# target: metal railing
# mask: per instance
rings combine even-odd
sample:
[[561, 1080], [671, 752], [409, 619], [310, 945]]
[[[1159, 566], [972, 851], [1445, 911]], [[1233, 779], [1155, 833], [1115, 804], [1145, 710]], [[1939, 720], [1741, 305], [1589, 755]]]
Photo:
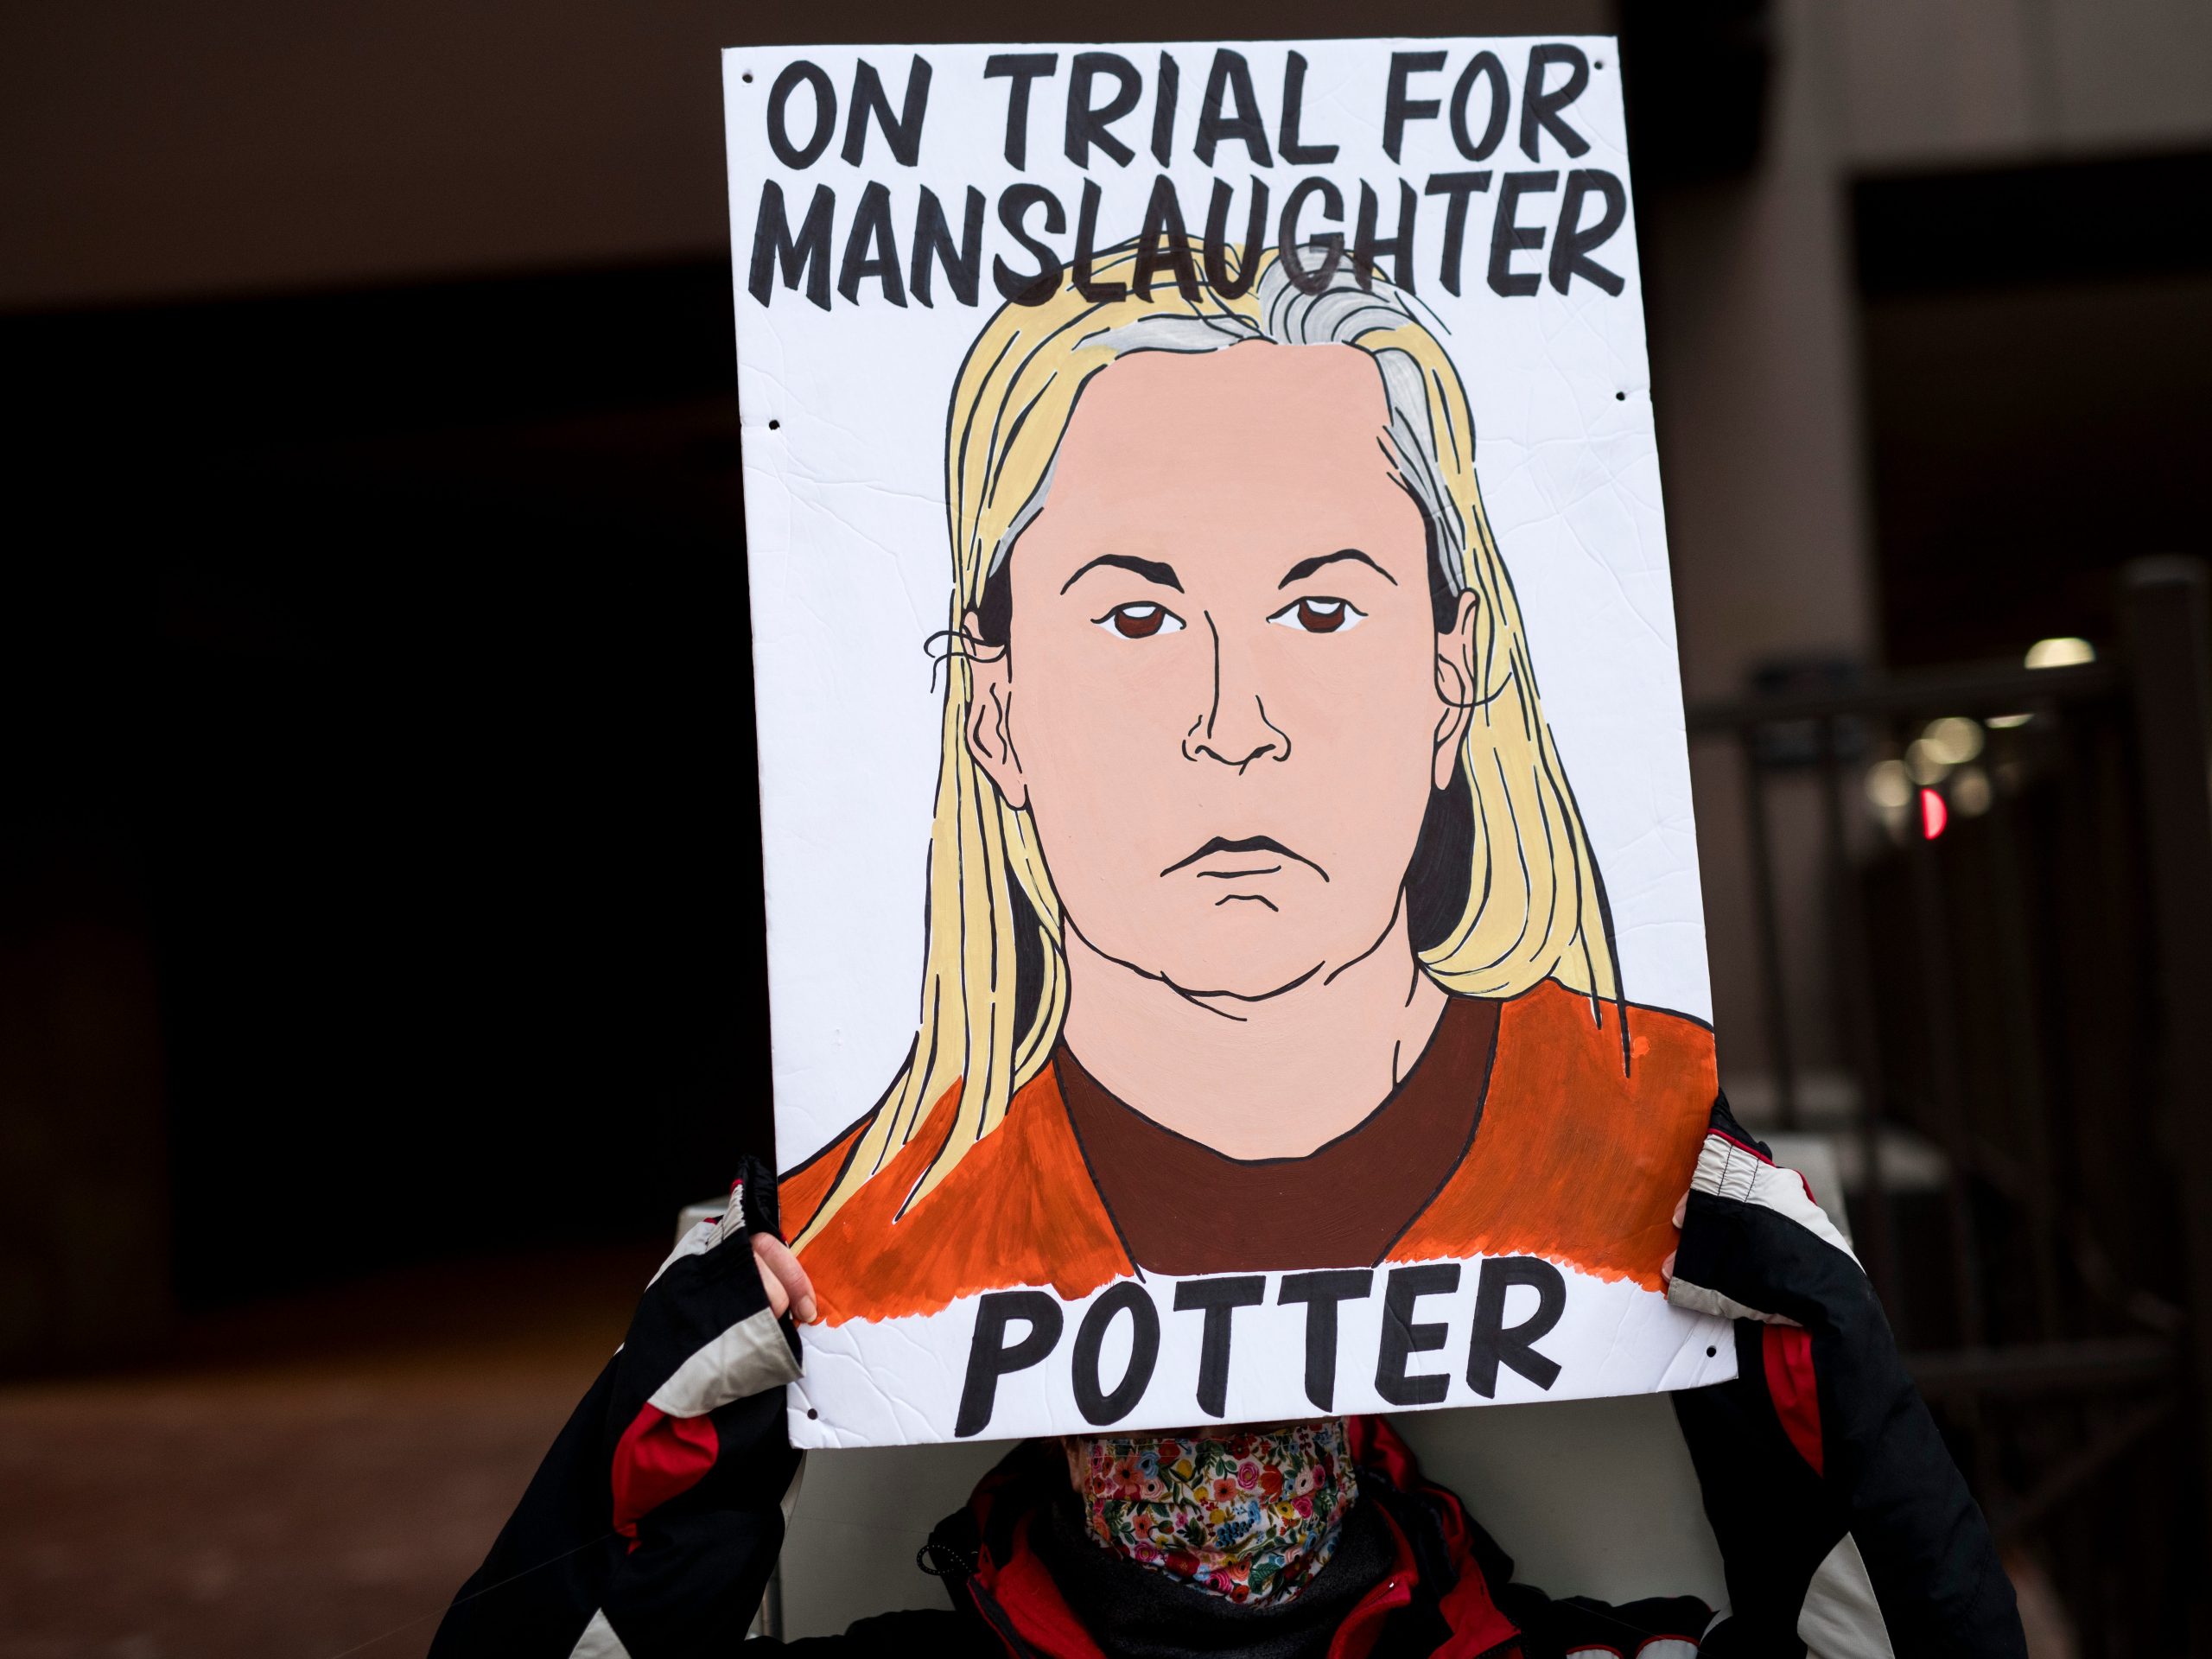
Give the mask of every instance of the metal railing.
[[[1692, 743], [1733, 748], [1744, 792], [1746, 899], [1758, 965], [1770, 1128], [1829, 1132], [1853, 1152], [1848, 1208], [1864, 1260], [2002, 1541], [2043, 1551], [2081, 1625], [2115, 1632], [2107, 1604], [2171, 1594], [2139, 1580], [2174, 1552], [2149, 1548], [2122, 1595], [2109, 1556], [2124, 1548], [2083, 1510], [2203, 1535], [2212, 1470], [2212, 1076], [2195, 1046], [2212, 1009], [2212, 658], [2201, 562], [2139, 561], [2122, 574], [2123, 649], [2116, 657], [2042, 670], [2003, 666], [1904, 673], [1830, 690], [1760, 696], [1690, 709]], [[1809, 1122], [1807, 1056], [1821, 1052], [1847, 1109]], [[1915, 1148], [1921, 1179], [1899, 1180], [1900, 1150]], [[2088, 1650], [2129, 1651], [2129, 1637], [2114, 1632]], [[2176, 1448], [2164, 1461], [2137, 1455], [2163, 1440]]]

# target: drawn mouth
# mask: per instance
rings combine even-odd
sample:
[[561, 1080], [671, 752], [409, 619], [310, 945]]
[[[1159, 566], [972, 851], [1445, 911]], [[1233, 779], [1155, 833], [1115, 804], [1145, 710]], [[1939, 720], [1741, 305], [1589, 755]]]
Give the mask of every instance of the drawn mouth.
[[1282, 860], [1303, 863], [1320, 875], [1325, 883], [1331, 879], [1319, 864], [1265, 836], [1231, 840], [1217, 836], [1160, 873], [1163, 877], [1217, 855], [1253, 855], [1249, 861], [1230, 867], [1198, 871], [1198, 877], [1225, 880], [1276, 873], [1282, 868]]

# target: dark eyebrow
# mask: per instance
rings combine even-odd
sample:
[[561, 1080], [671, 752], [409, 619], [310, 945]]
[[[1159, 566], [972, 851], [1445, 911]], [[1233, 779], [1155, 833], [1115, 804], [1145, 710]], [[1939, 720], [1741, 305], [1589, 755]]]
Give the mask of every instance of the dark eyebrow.
[[1394, 586], [1398, 585], [1395, 580], [1368, 555], [1357, 549], [1344, 549], [1332, 553], [1304, 560], [1293, 566], [1278, 584], [1279, 588], [1287, 587], [1294, 582], [1313, 575], [1326, 565], [1341, 561], [1356, 561], [1368, 565]]
[[1184, 591], [1173, 567], [1166, 563], [1122, 555], [1109, 554], [1094, 558], [1077, 569], [1059, 590], [1063, 594], [1084, 575], [1096, 568], [1108, 567], [1127, 569], [1149, 582], [1166, 587], [1179, 593]]

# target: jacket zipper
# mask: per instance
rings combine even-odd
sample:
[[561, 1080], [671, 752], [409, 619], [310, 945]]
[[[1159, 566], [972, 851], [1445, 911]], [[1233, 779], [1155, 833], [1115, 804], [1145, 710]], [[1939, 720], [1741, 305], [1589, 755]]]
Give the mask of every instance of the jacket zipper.
[[986, 1622], [999, 1637], [1014, 1659], [1038, 1659], [1037, 1652], [1022, 1639], [995, 1596], [974, 1577], [967, 1580], [970, 1595]]

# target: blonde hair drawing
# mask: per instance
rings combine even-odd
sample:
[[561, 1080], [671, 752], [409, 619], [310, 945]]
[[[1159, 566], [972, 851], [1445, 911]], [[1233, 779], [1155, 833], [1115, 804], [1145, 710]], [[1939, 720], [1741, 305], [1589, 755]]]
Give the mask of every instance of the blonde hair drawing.
[[[802, 1248], [955, 1096], [950, 1130], [900, 1209], [925, 1198], [1006, 1116], [1018, 1091], [1048, 1065], [1068, 1007], [1062, 916], [1029, 810], [1007, 805], [966, 742], [974, 683], [969, 653], [991, 648], [965, 627], [969, 616], [987, 613], [992, 582], [1050, 492], [1054, 458], [1085, 384], [1123, 356], [1140, 351], [1210, 352], [1249, 341], [1353, 346], [1374, 358], [1387, 394], [1393, 460], [1427, 518], [1440, 580], [1452, 595], [1475, 594], [1476, 706], [1459, 755], [1459, 777], [1472, 804], [1471, 866], [1459, 913], [1419, 955], [1422, 969], [1449, 994], [1504, 1000], [1552, 979], [1590, 998], [1593, 1019], [1622, 997], [1600, 881], [1590, 843], [1541, 709], [1516, 598], [1486, 518], [1475, 474], [1471, 418], [1463, 386], [1442, 345], [1408, 297], [1344, 254], [1306, 248], [1294, 262], [1269, 248], [1249, 264], [1234, 257], [1214, 283], [1193, 245], [1141, 294], [1135, 244], [1097, 257], [1090, 283], [1128, 283], [1122, 298], [1090, 300], [1070, 280], [1038, 304], [1007, 303], [983, 327], [962, 365], [950, 406], [944, 462], [953, 574], [938, 774], [927, 880], [925, 963], [915, 1044], [797, 1243]], [[1196, 285], [1178, 288], [1177, 265]]]

